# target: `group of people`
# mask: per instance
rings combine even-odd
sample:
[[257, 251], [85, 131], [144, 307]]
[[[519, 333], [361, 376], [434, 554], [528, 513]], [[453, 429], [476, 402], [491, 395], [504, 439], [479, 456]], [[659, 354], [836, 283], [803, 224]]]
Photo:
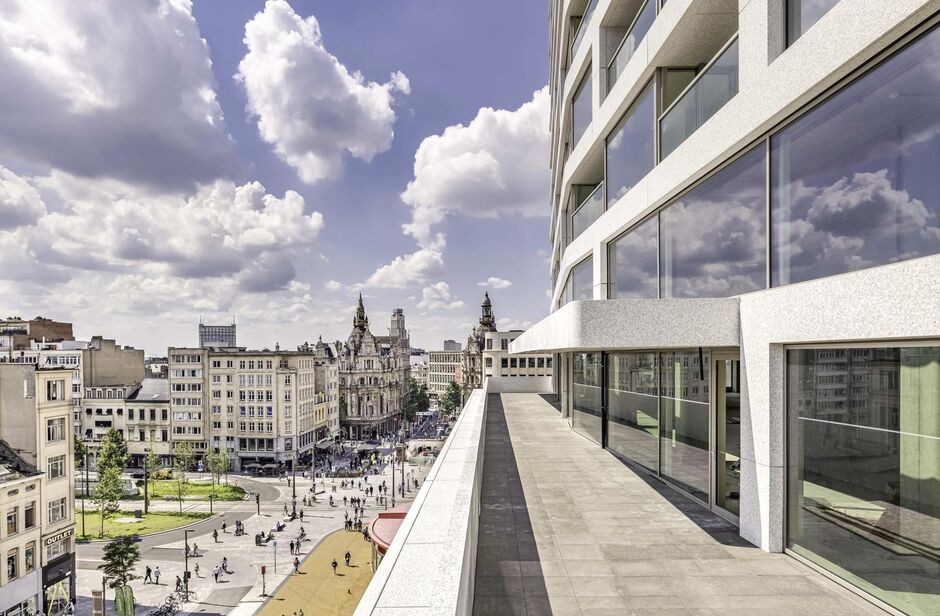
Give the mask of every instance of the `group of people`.
[[[351, 565], [351, 553], [347, 550], [344, 556], [345, 566], [350, 567]], [[337, 575], [338, 561], [334, 558], [331, 563], [332, 570], [334, 575]]]

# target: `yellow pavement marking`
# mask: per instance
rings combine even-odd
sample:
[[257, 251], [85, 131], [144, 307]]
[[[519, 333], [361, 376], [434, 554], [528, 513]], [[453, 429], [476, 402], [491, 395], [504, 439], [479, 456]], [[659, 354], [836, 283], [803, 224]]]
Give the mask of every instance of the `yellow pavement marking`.
[[[339, 530], [327, 536], [300, 566], [300, 574], [292, 574], [258, 613], [257, 616], [291, 616], [302, 608], [305, 616], [345, 616], [353, 613], [373, 575], [371, 564], [372, 544], [364, 540], [361, 533]], [[347, 550], [352, 554], [351, 567], [346, 567], [343, 556]], [[337, 575], [332, 574], [331, 562], [334, 558], [338, 562]]]

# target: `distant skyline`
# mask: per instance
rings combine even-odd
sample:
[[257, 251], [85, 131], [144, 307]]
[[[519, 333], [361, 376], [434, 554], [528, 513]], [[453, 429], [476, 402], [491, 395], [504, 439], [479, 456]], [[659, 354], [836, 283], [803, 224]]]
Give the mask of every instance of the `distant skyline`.
[[489, 288], [500, 329], [525, 327], [548, 312], [548, 191], [547, 5], [543, 0], [351, 2], [260, 0], [235, 3], [107, 0], [92, 6], [22, 1], [0, 6], [0, 75], [8, 86], [0, 94], [0, 316], [45, 317], [73, 321], [79, 339], [101, 334], [160, 356], [168, 345], [194, 344], [198, 322], [238, 322], [240, 345], [292, 348], [304, 341], [346, 339], [358, 293], [362, 293], [374, 332], [383, 333], [393, 308], [403, 308], [414, 345], [435, 350], [448, 338], [462, 342], [477, 319], [483, 291]]

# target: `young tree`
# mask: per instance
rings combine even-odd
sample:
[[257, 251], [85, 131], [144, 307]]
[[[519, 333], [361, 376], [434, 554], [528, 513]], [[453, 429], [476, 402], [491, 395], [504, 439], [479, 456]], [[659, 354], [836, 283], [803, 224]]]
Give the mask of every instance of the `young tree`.
[[174, 461], [173, 476], [174, 486], [179, 502], [180, 513], [182, 514], [182, 505], [184, 497], [189, 493], [189, 486], [186, 472], [191, 468], [194, 455], [191, 445], [186, 442], [180, 442], [174, 449]]
[[453, 415], [460, 409], [462, 402], [462, 393], [459, 385], [452, 380], [448, 385], [440, 401], [440, 406], [441, 412], [447, 415]]
[[97, 566], [110, 581], [109, 586], [113, 588], [122, 587], [132, 580], [140, 578], [132, 572], [140, 559], [138, 543], [140, 539], [136, 536], [126, 536], [116, 538], [103, 547], [102, 564]]
[[146, 453], [143, 460], [144, 470], [144, 483], [145, 481], [144, 492], [145, 499], [144, 506], [144, 512], [147, 513], [149, 506], [149, 490], [151, 479], [151, 473], [161, 465], [160, 459], [155, 450], [155, 442], [151, 434]]
[[104, 531], [104, 524], [107, 518], [118, 511], [120, 498], [124, 495], [120, 470], [113, 468], [107, 468], [103, 470], [99, 468], [99, 480], [91, 496], [100, 517], [100, 530], [99, 537], [103, 537]]
[[218, 448], [206, 455], [206, 460], [207, 466], [212, 476], [213, 494], [215, 494], [215, 486], [221, 482], [221, 476], [229, 471], [229, 460], [227, 455]]
[[74, 451], [75, 467], [79, 469], [84, 469], [85, 464], [87, 457], [88, 449], [83, 440], [76, 436], [74, 436]]
[[99, 480], [102, 476], [103, 472], [109, 469], [115, 469], [120, 473], [125, 469], [129, 457], [127, 445], [123, 437], [123, 433], [111, 427], [107, 432], [104, 437], [97, 457], [96, 464]]

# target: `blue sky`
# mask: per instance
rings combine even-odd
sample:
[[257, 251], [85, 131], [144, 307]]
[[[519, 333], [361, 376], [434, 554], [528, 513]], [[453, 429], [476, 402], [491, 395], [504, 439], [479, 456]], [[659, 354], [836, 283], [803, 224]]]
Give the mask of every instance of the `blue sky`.
[[414, 344], [437, 349], [444, 337], [465, 338], [475, 318], [486, 281], [503, 327], [526, 325], [548, 311], [548, 196], [547, 3], [541, 0], [459, 2], [454, 0], [268, 1], [109, 0], [98, 6], [54, 10], [51, 3], [22, 2], [1, 9], [0, 78], [17, 88], [0, 94], [0, 298], [0, 314], [72, 319], [81, 338], [100, 333], [158, 354], [167, 346], [193, 343], [196, 321], [238, 319], [241, 343], [257, 347], [347, 336], [355, 297], [362, 292], [376, 333], [384, 332], [392, 307], [404, 307]]

